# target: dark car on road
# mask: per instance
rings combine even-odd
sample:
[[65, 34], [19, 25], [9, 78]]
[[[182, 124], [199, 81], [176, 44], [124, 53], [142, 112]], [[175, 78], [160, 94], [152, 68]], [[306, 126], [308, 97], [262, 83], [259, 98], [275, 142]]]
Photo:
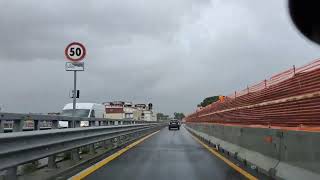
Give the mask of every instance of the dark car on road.
[[177, 120], [170, 120], [168, 127], [169, 131], [170, 130], [174, 128], [178, 129], [179, 131], [180, 127], [180, 122]]

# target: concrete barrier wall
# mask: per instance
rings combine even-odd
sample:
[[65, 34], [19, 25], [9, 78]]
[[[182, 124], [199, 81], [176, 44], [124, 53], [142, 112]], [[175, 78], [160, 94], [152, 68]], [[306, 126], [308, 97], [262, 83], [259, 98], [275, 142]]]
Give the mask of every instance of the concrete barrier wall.
[[269, 175], [277, 179], [295, 179], [299, 180], [316, 179], [320, 179], [320, 132], [289, 131], [273, 129], [230, 126], [226, 126], [214, 124], [194, 123], [188, 123], [186, 126], [189, 130], [214, 144], [221, 149], [227, 151], [241, 161], [245, 162], [252, 167], [257, 167], [259, 171]]

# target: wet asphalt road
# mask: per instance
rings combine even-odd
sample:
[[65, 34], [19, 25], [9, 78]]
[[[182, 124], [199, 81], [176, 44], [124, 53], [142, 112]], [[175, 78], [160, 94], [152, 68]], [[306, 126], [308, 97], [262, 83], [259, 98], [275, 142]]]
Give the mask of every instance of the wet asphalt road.
[[231, 168], [221, 160], [216, 157], [195, 141], [187, 131], [183, 127], [179, 130], [173, 130], [169, 131], [168, 128], [164, 128], [158, 133], [152, 136], [114, 160], [110, 162], [87, 177], [85, 178], [88, 180], [100, 180], [104, 179], [121, 180], [126, 180], [130, 179], [139, 180], [162, 180], [166, 179], [187, 180], [204, 180], [208, 179], [213, 180], [232, 180], [245, 179], [243, 176]]

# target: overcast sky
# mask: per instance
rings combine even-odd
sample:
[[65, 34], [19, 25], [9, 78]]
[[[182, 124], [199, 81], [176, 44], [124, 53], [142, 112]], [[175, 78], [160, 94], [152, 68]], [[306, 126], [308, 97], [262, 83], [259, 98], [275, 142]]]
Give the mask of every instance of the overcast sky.
[[214, 95], [226, 95], [289, 68], [293, 65], [303, 65], [319, 57], [320, 48], [303, 38], [292, 25], [287, 12], [285, 0], [256, 1], [252, 0], [111, 0], [104, 1], [96, 0], [69, 1], [61, 0], [44, 1], [34, 0], [23, 1], [18, 0], [0, 0], [0, 103], [3, 111], [14, 112], [59, 112], [65, 103], [73, 101], [68, 97], [73, 85], [73, 73], [65, 71], [64, 49], [69, 42], [76, 41], [82, 42], [87, 48], [87, 56], [85, 60], [85, 72], [79, 72], [78, 86], [81, 91], [79, 102], [101, 102], [113, 100], [123, 100], [144, 103], [152, 102], [156, 110], [170, 114], [176, 111], [191, 113], [203, 98]]

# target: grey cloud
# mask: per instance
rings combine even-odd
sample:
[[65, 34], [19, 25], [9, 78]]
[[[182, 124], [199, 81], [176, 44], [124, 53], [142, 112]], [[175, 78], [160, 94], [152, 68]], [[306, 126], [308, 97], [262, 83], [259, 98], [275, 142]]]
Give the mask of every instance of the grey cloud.
[[6, 111], [17, 112], [42, 112], [59, 111], [64, 104], [70, 101], [68, 94], [72, 87], [72, 73], [64, 71], [63, 49], [70, 41], [79, 41], [84, 43], [89, 51], [85, 61], [86, 71], [79, 73], [79, 86], [82, 102], [100, 102], [119, 99], [140, 102], [153, 102], [157, 110], [169, 113], [176, 111], [191, 112], [204, 97], [219, 94], [228, 94], [264, 79], [293, 65], [302, 65], [318, 57], [319, 48], [306, 40], [295, 30], [288, 16], [285, 2], [276, 0], [261, 2], [229, 0], [198, 0], [130, 1], [77, 1], [77, 5], [71, 1], [21, 1], [0, 1], [0, 75], [2, 79], [2, 87], [0, 91], [0, 102]]
[[11, 59], [20, 60], [32, 60], [37, 58], [48, 59], [59, 59], [61, 50], [68, 42], [75, 40], [81, 41], [88, 45], [90, 49], [98, 50], [105, 46], [109, 47], [118, 44], [122, 45], [130, 42], [132, 37], [138, 35], [153, 38], [158, 38], [174, 33], [179, 26], [181, 17], [188, 16], [189, 10], [196, 5], [195, 1], [190, 0], [186, 1], [179, 0], [173, 1], [132, 1], [128, 0], [124, 1], [78, 1], [77, 3], [58, 0], [59, 1], [45, 1], [41, 3], [37, 1], [6, 1], [1, 3], [0, 19], [1, 25], [1, 36], [2, 42], [0, 47], [1, 51], [1, 60]]

